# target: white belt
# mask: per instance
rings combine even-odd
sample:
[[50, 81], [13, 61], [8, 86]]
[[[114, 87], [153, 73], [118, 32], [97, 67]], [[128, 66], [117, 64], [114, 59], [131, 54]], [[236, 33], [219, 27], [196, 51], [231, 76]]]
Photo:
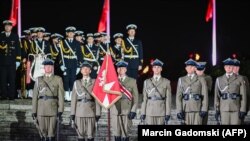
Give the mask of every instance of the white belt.
[[77, 57], [75, 56], [64, 55], [63, 57], [69, 59], [77, 59]]
[[124, 55], [124, 58], [139, 58], [139, 56], [137, 55]]
[[83, 59], [87, 61], [94, 62], [95, 60], [96, 59], [85, 58]]

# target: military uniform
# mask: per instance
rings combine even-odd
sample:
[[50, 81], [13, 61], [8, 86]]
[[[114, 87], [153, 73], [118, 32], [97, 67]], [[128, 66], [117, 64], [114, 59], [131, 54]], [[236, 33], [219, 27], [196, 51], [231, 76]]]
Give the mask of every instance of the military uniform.
[[[216, 80], [215, 86], [214, 101], [216, 112], [215, 118], [218, 120], [218, 117], [220, 114], [221, 118], [221, 124], [226, 125], [237, 125], [241, 124], [241, 120], [243, 119], [246, 114], [246, 103], [247, 99], [245, 82], [244, 83], [243, 77], [238, 76], [234, 74], [232, 73], [234, 72], [229, 72], [219, 77]], [[229, 58], [223, 61], [223, 62], [225, 66], [233, 66], [234, 64], [233, 60]]]
[[[125, 39], [124, 57], [124, 60], [129, 63], [128, 68], [128, 73], [127, 71], [128, 76], [129, 76], [136, 79], [138, 78], [138, 67], [143, 65], [143, 49], [141, 40], [139, 40], [133, 37], [129, 37]], [[127, 30], [136, 30], [137, 28], [137, 26], [133, 24], [131, 24], [126, 27]]]
[[[194, 73], [190, 74], [188, 74], [185, 76], [179, 78], [178, 80], [176, 97], [177, 117], [178, 119], [186, 121], [185, 122], [185, 124], [190, 125], [201, 125], [202, 123], [202, 118], [203, 118], [207, 115], [208, 107], [208, 94], [207, 85], [205, 80], [204, 77], [200, 77], [198, 76]], [[189, 60], [185, 62], [186, 66], [196, 66], [196, 62], [194, 60], [190, 59]]]
[[[153, 125], [161, 125], [168, 124], [168, 120], [170, 119], [171, 109], [171, 102], [172, 98], [170, 82], [168, 79], [163, 77], [159, 75], [155, 75], [151, 78], [147, 79], [144, 81], [143, 90], [143, 100], [141, 110], [141, 120], [146, 120], [146, 124]], [[153, 61], [152, 66], [163, 66], [163, 62], [161, 62], [161, 61], [157, 59]]]
[[[32, 105], [32, 113], [33, 118], [37, 119], [38, 125], [39, 125], [39, 129], [38, 129], [42, 134], [42, 140], [47, 141], [46, 139], [48, 139], [51, 141], [55, 141], [56, 130], [56, 126], [57, 120], [57, 115], [60, 119], [64, 109], [64, 94], [63, 83], [61, 77], [52, 74], [46, 75], [46, 73], [43, 77], [38, 77], [35, 83], [33, 92]], [[53, 65], [53, 61], [49, 59], [46, 59], [43, 63], [43, 65]]]
[[[95, 129], [96, 118], [100, 118], [101, 113], [100, 106], [97, 101], [93, 98], [91, 94], [92, 90], [95, 80], [89, 77], [85, 78], [83, 78], [75, 81], [72, 94], [71, 103], [71, 118], [74, 122], [73, 121], [73, 126], [75, 126], [75, 130], [77, 130], [78, 136], [78, 141], [83, 141], [85, 137], [87, 137], [89, 141], [94, 141], [94, 137]], [[85, 62], [80, 66], [83, 67], [87, 67], [91, 68], [90, 64], [86, 62]]]
[[[79, 67], [81, 61], [82, 63], [82, 56], [81, 52], [80, 43], [73, 38], [71, 39], [67, 38], [60, 42], [60, 46], [62, 50], [63, 57], [60, 57], [61, 67], [61, 69], [64, 73], [63, 78], [64, 84], [64, 88], [66, 92], [65, 95], [65, 100], [70, 101], [72, 91], [74, 82], [76, 80], [76, 76], [79, 72], [80, 68]], [[67, 33], [73, 32], [74, 33], [76, 29], [77, 28], [73, 27], [70, 26], [65, 29]], [[62, 58], [64, 59], [61, 59]]]
[[[204, 73], [206, 65], [206, 62], [197, 62], [197, 67], [196, 65], [197, 71], [202, 71], [202, 74], [200, 75], [196, 74], [199, 75], [197, 76], [204, 77], [207, 85], [208, 91], [208, 97], [211, 96], [212, 85], [213, 81], [211, 76]], [[208, 113], [202, 120], [202, 125], [207, 125], [208, 117]], [[213, 101], [210, 101], [210, 97], [209, 99], [209, 103], [211, 102]], [[208, 103], [208, 111], [209, 109], [209, 105]]]
[[[16, 92], [16, 69], [19, 67], [21, 58], [21, 52], [19, 38], [17, 34], [11, 32], [11, 30], [7, 32], [6, 31], [0, 34], [0, 81], [0, 92], [2, 96], [2, 98], [8, 97], [11, 101], [12, 100], [15, 98]], [[12, 26], [12, 22], [7, 20], [3, 22], [4, 27], [11, 26]]]
[[[128, 137], [129, 127], [133, 126], [132, 125], [132, 119], [134, 119], [136, 115], [136, 111], [138, 106], [138, 92], [136, 80], [132, 78], [127, 76], [123, 76], [123, 77], [118, 76], [120, 80], [120, 83], [131, 93], [132, 97], [131, 99], [123, 93], [121, 99], [118, 100], [110, 109], [111, 119], [111, 123], [112, 129], [114, 133], [115, 139], [115, 141], [129, 141], [129, 135]], [[120, 67], [127, 67], [127, 62], [121, 61], [117, 63], [116, 62], [116, 66], [119, 68]]]
[[118, 43], [117, 39], [120, 38], [123, 43], [123, 34], [121, 33], [115, 33], [113, 37], [116, 43], [110, 48], [110, 53], [111, 51], [112, 58], [114, 62], [115, 63], [120, 62], [118, 61], [124, 60], [124, 53], [122, 47], [122, 43]]

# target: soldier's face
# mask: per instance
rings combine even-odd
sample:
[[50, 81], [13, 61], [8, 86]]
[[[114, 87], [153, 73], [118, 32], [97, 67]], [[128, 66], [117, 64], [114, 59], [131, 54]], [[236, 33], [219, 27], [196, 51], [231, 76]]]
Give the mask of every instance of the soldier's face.
[[37, 35], [38, 38], [43, 38], [44, 34], [43, 32], [38, 32]]
[[75, 39], [80, 42], [82, 42], [82, 36], [76, 36]]
[[10, 32], [12, 30], [12, 26], [10, 25], [5, 25], [5, 27], [4, 27], [6, 32]]
[[224, 68], [227, 74], [228, 73], [232, 73], [233, 71], [233, 66], [231, 65], [225, 65]]
[[88, 37], [87, 42], [91, 44], [94, 42], [94, 38], [92, 37]]
[[188, 74], [191, 74], [195, 72], [196, 68], [195, 66], [187, 65], [186, 68], [185, 68]]
[[114, 41], [118, 44], [121, 44], [122, 40], [121, 38], [118, 38]]
[[46, 74], [49, 74], [53, 72], [53, 66], [51, 65], [44, 65], [44, 69]]
[[130, 29], [129, 31], [128, 29], [128, 35], [131, 36], [135, 36], [135, 32], [136, 33], [134, 29]]
[[238, 73], [240, 69], [240, 67], [238, 66], [233, 66], [233, 72], [237, 74], [238, 74]]
[[199, 77], [200, 76], [204, 74], [204, 70], [197, 70], [196, 68], [196, 73]]
[[91, 69], [88, 67], [82, 67], [81, 70], [81, 74], [84, 76], [89, 76], [90, 72], [91, 74]]
[[67, 32], [67, 37], [70, 38], [74, 38], [74, 34], [75, 36], [74, 32]]
[[117, 70], [118, 74], [121, 75], [125, 75], [127, 71], [127, 68], [125, 67], [118, 67]]
[[154, 74], [156, 75], [160, 75], [162, 70], [162, 67], [160, 66], [153, 66], [153, 68], [152, 69]]

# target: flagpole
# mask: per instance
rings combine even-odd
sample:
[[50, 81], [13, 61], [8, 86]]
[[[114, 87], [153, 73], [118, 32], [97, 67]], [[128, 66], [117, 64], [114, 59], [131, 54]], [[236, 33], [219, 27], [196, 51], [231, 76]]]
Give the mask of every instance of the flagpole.
[[[107, 18], [106, 16], [107, 20], [106, 26], [108, 27], [106, 27], [107, 31], [106, 29], [107, 36], [109, 39], [107, 40], [109, 40], [107, 44], [107, 51], [109, 55], [110, 53], [109, 49], [110, 37], [110, 0], [106, 0], [108, 9], [107, 11], [108, 13], [107, 14]], [[108, 141], [111, 141], [110, 126], [110, 108], [108, 108]], [[108, 57], [107, 55], [106, 57]]]
[[211, 21], [213, 21], [212, 26], [212, 65], [214, 66], [216, 65], [217, 57], [217, 50], [216, 41], [217, 43], [216, 38], [216, 0], [213, 0], [212, 6], [213, 8], [213, 17], [212, 15], [213, 20]]
[[21, 0], [18, 0], [18, 19], [17, 17], [18, 21], [18, 34], [20, 38], [21, 36]]

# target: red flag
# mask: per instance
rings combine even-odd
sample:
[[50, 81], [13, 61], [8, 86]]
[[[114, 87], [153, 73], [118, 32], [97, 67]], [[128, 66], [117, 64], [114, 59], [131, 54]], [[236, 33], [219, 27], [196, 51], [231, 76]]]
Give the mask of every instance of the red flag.
[[106, 29], [107, 27], [107, 20], [109, 19], [107, 19], [109, 11], [109, 0], [105, 0], [104, 2], [103, 9], [100, 21], [99, 22], [98, 28], [98, 32], [102, 32], [106, 30], [108, 29]]
[[105, 57], [100, 70], [97, 77], [94, 85], [92, 94], [95, 98], [102, 106], [106, 108], [110, 108], [113, 104], [121, 98], [121, 86], [119, 83], [114, 65], [112, 60], [111, 55], [107, 54]]
[[213, 15], [213, 0], [209, 0], [208, 6], [207, 9], [206, 18], [206, 22], [209, 22], [210, 18], [211, 19]]
[[18, 16], [19, 1], [20, 0], [12, 0], [12, 4], [11, 13], [9, 20], [11, 20], [13, 22], [13, 26], [15, 26], [17, 24]]

